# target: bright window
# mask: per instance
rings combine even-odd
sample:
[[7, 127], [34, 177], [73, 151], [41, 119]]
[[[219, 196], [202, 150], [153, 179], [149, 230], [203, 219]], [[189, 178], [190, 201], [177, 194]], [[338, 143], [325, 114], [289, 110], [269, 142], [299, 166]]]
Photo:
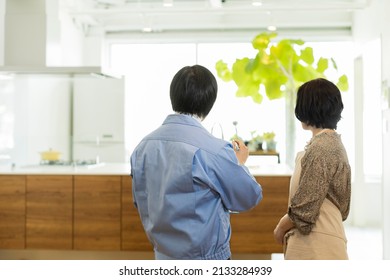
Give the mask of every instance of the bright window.
[[[111, 44], [111, 67], [126, 75], [127, 101], [126, 108], [127, 120], [126, 145], [130, 154], [141, 138], [161, 124], [167, 114], [172, 112], [169, 97], [169, 85], [175, 73], [182, 67], [186, 65], [200, 64], [208, 68], [217, 76], [215, 69], [215, 64], [220, 58], [231, 65], [236, 59], [246, 56], [254, 56], [254, 51], [250, 43], [176, 43], [130, 44]], [[285, 134], [285, 105], [283, 99], [270, 101], [265, 98], [262, 104], [256, 104], [249, 98], [239, 98], [235, 97], [236, 88], [234, 82], [225, 83], [217, 77], [219, 88], [217, 101], [209, 116], [202, 124], [217, 137], [222, 137], [222, 133], [225, 140], [229, 140], [236, 132], [232, 121], [237, 121], [238, 134], [245, 139], [249, 139], [251, 131], [265, 132], [272, 131], [276, 132], [277, 147], [283, 163], [285, 151], [285, 143], [288, 139]], [[314, 52], [316, 56], [333, 57], [338, 64], [339, 72], [347, 74], [352, 87], [353, 60], [351, 51], [352, 43], [338, 42], [340, 43], [313, 43]], [[353, 95], [349, 92], [343, 93], [345, 108], [343, 119], [338, 126], [344, 140], [353, 143], [353, 131], [349, 129], [353, 124]], [[310, 138], [309, 132], [301, 130], [299, 122], [297, 122], [297, 129], [296, 150], [303, 149], [305, 144]], [[353, 145], [348, 145], [348, 152], [351, 156], [353, 152]], [[330, 73], [329, 78], [334, 78], [334, 73]]]

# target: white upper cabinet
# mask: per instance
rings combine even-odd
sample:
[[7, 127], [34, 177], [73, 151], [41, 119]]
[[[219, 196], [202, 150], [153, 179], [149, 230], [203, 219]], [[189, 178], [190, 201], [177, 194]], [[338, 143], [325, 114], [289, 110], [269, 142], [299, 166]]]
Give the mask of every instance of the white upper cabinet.
[[107, 142], [124, 142], [124, 108], [125, 104], [124, 91], [124, 79], [97, 77], [89, 75], [78, 75], [74, 77], [73, 88], [73, 142], [88, 142], [97, 144]]

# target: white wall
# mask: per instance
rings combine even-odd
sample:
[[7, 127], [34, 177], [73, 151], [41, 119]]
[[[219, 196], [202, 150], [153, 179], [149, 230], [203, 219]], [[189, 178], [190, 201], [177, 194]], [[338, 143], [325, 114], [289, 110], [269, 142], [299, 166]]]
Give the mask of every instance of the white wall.
[[[16, 74], [13, 78], [1, 83], [1, 90], [12, 92], [13, 100], [9, 105], [12, 117], [12, 128], [6, 132], [13, 136], [10, 146], [5, 152], [11, 156], [11, 162], [19, 165], [40, 163], [40, 151], [44, 151], [50, 148], [60, 151], [62, 155], [61, 159], [67, 161], [72, 158], [70, 154], [71, 146], [70, 140], [71, 126], [71, 81], [68, 75], [22, 75]], [[19, 14], [11, 10], [6, 11], [5, 0], [0, 0], [0, 66], [5, 62], [4, 56], [10, 57], [10, 52], [5, 53], [5, 45], [10, 45], [9, 40], [13, 39], [13, 32], [8, 32], [9, 36], [5, 37], [5, 16], [8, 15], [8, 22], [13, 23], [9, 31], [16, 30], [20, 38], [24, 40], [22, 44], [15, 44], [23, 46], [22, 54], [32, 58], [39, 58], [35, 64], [26, 59], [20, 59], [12, 64], [21, 67], [33, 65], [42, 68], [46, 66], [95, 66], [100, 65], [101, 57], [101, 41], [103, 37], [98, 34], [88, 36], [86, 30], [66, 14], [59, 13], [59, 0], [43, 0], [25, 1], [26, 6], [17, 5], [17, 8], [23, 11], [22, 17], [35, 19], [40, 25], [32, 25], [32, 29], [25, 28], [29, 23], [17, 21]], [[41, 36], [29, 37], [33, 30]], [[38, 49], [28, 49], [33, 44], [41, 47]], [[18, 59], [18, 53], [11, 53]], [[12, 0], [9, 0], [8, 4], [13, 4]], [[43, 57], [38, 56], [43, 52]]]
[[[388, 27], [390, 23], [388, 15], [390, 11], [390, 1], [384, 0], [372, 0], [370, 7], [362, 11], [356, 12], [354, 22], [354, 37], [357, 43], [362, 46], [373, 40], [380, 38], [381, 40], [381, 78], [383, 82], [385, 80], [390, 81], [390, 30]], [[381, 215], [383, 223], [384, 251], [384, 259], [390, 259], [390, 179], [387, 174], [390, 167], [386, 164], [389, 162], [389, 142], [383, 141], [383, 143], [377, 143], [383, 145], [383, 151], [387, 151], [387, 154], [383, 154], [383, 179], [381, 193], [381, 198], [383, 206]], [[370, 209], [371, 205], [365, 205], [363, 204], [360, 206], [366, 210]]]
[[60, 15], [61, 29], [60, 38], [62, 57], [61, 64], [64, 66], [100, 66], [102, 61], [101, 57], [102, 53], [102, 36], [98, 34], [88, 34], [88, 30], [85, 30], [83, 26], [73, 21], [68, 15], [62, 14]]
[[[17, 8], [22, 10], [23, 14], [13, 13], [12, 9], [6, 13], [6, 0], [0, 0], [0, 65], [4, 65], [6, 48], [5, 47], [5, 42], [12, 47], [8, 48], [7, 59], [12, 55], [12, 65], [18, 65], [22, 66], [27, 64], [43, 66], [97, 66], [101, 65], [103, 34], [91, 34], [86, 27], [71, 18], [68, 14], [59, 12], [59, 8], [61, 4], [60, 0], [43, 0], [25, 1], [25, 8], [21, 7], [20, 2]], [[7, 13], [10, 27], [6, 28], [12, 30], [6, 39], [7, 33], [5, 31], [5, 19]], [[13, 63], [13, 59], [17, 61], [17, 64]], [[34, 36], [29, 38], [33, 31]], [[46, 2], [46, 7], [41, 5]], [[32, 50], [32, 46], [38, 47]], [[9, 0], [9, 4], [14, 3]], [[17, 47], [22, 46], [21, 50]], [[25, 28], [30, 25], [31, 28]]]
[[65, 75], [17, 75], [10, 81], [8, 87], [12, 88], [14, 99], [14, 114], [15, 118], [14, 127], [14, 144], [11, 151], [12, 155], [12, 162], [18, 165], [33, 164], [39, 164], [40, 160], [40, 152], [51, 149], [62, 152], [61, 159], [65, 160], [69, 160], [70, 134], [70, 90], [71, 80]]
[[354, 90], [350, 93], [354, 95], [354, 119], [355, 127], [354, 137], [355, 146], [351, 164], [354, 165], [353, 172], [351, 210], [348, 222], [356, 226], [380, 227], [382, 223], [381, 212], [382, 214], [381, 191], [381, 174], [382, 151], [381, 144], [381, 121], [380, 102], [380, 87], [381, 83], [380, 74], [381, 70], [380, 41], [378, 38], [363, 44], [358, 49], [357, 56], [354, 62], [355, 66], [354, 77]]

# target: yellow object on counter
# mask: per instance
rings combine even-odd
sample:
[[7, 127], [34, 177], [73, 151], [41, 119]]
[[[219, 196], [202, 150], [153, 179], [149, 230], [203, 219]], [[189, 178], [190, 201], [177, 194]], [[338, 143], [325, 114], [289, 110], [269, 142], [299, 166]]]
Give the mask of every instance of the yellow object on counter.
[[60, 152], [49, 149], [51, 150], [41, 152], [41, 159], [44, 161], [56, 161], [60, 160], [61, 154]]

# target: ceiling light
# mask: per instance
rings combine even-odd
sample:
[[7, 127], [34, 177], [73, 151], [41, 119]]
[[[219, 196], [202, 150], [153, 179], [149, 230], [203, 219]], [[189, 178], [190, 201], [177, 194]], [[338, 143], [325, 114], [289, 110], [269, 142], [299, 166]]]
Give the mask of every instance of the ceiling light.
[[218, 8], [222, 7], [222, 1], [220, 0], [209, 0], [210, 3], [212, 7], [216, 7]]
[[173, 5], [173, 0], [163, 0], [163, 6], [166, 7], [172, 7]]
[[270, 25], [267, 27], [268, 31], [276, 31], [277, 29], [277, 27], [273, 25]]
[[262, 2], [258, 0], [253, 0], [252, 3], [252, 5], [257, 7], [262, 6]]
[[143, 33], [150, 33], [154, 30], [150, 27], [144, 27], [142, 30]]

